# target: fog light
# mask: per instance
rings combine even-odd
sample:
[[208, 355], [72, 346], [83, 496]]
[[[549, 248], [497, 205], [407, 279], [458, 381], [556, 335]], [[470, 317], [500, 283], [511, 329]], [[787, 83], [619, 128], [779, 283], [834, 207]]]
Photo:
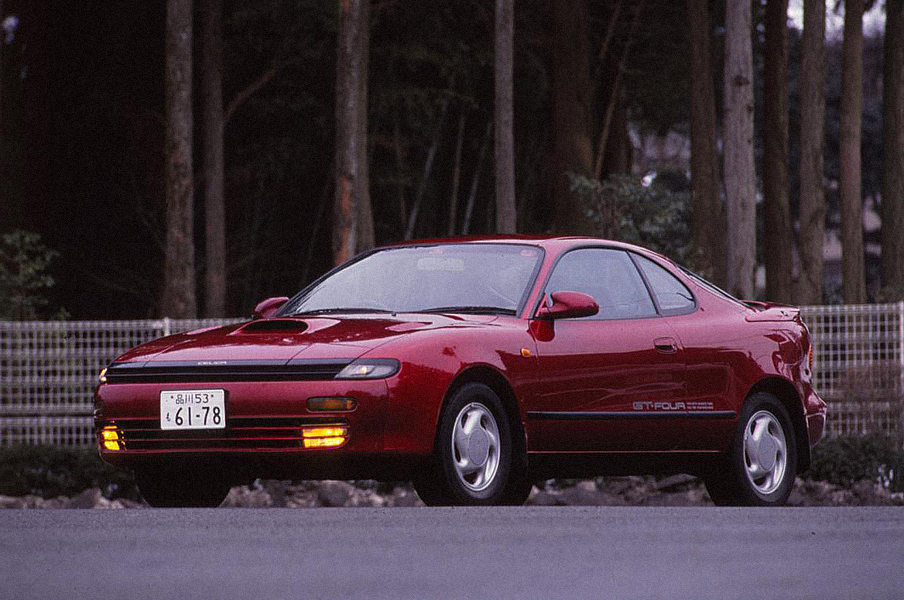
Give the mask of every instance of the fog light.
[[307, 408], [311, 411], [327, 411], [332, 412], [339, 411], [346, 412], [353, 411], [356, 407], [356, 402], [353, 398], [347, 397], [315, 397], [307, 399]]
[[103, 428], [100, 433], [101, 433], [102, 445], [104, 449], [114, 451], [121, 450], [124, 445], [124, 443], [120, 436], [120, 433], [114, 424]]
[[338, 425], [327, 425], [307, 426], [302, 428], [303, 446], [306, 448], [314, 448], [337, 447], [343, 445], [348, 439], [348, 426]]
[[334, 447], [341, 446], [347, 439], [343, 437], [332, 437], [328, 438], [308, 438], [304, 439], [304, 448], [313, 448]]

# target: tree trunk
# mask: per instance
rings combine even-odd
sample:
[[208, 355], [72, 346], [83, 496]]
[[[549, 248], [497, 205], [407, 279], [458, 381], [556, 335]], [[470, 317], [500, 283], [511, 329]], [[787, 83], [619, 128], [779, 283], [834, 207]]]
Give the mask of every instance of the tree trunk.
[[862, 21], [863, 17], [863, 0], [845, 0], [844, 33], [842, 56], [842, 85], [840, 114], [839, 193], [841, 206], [842, 250], [842, 277], [844, 302], [850, 304], [866, 302], [863, 236], [861, 181], [861, 122], [862, 100], [863, 50]]
[[591, 225], [584, 214], [582, 199], [570, 189], [567, 173], [590, 176], [592, 172], [592, 141], [590, 103], [591, 82], [589, 75], [589, 43], [587, 31], [588, 15], [587, 0], [554, 2], [553, 45], [553, 118], [554, 144], [553, 148], [554, 229], [557, 233], [568, 234], [590, 233]]
[[224, 168], [223, 145], [224, 110], [222, 88], [222, 59], [223, 47], [222, 24], [222, 0], [202, 0], [201, 12], [203, 20], [202, 55], [202, 94], [204, 159], [205, 237], [205, 305], [204, 315], [209, 318], [225, 317], [226, 264], [225, 255], [225, 211], [223, 189]]
[[488, 122], [486, 127], [482, 139], [468, 197], [466, 204], [462, 227], [462, 235], [467, 235], [470, 230], [471, 221], [482, 169], [486, 156], [490, 134], [492, 130], [492, 122]]
[[360, 57], [360, 73], [357, 78], [357, 104], [359, 108], [357, 115], [358, 122], [357, 129], [361, 140], [357, 145], [359, 169], [359, 176], [357, 182], [358, 237], [357, 252], [368, 250], [375, 246], [375, 236], [370, 193], [369, 165], [370, 159], [368, 108], [369, 104], [368, 98], [370, 31], [370, 0], [361, 0], [360, 39], [358, 50]]
[[[593, 163], [592, 177], [600, 181], [603, 171], [603, 164], [611, 134], [613, 117], [617, 108], [623, 107], [622, 92], [622, 79], [625, 72], [632, 45], [636, 35], [644, 5], [644, 0], [640, 0], [636, 7], [627, 38], [622, 49], [621, 56], [616, 67], [617, 71], [610, 84], [610, 94], [603, 115], [600, 134], [596, 148], [596, 157]], [[613, 19], [617, 18], [620, 7], [620, 2], [616, 7], [616, 13], [613, 15]], [[599, 60], [603, 60], [602, 53]], [[604, 46], [608, 45], [607, 41]]]
[[824, 83], [825, 79], [825, 31], [826, 13], [825, 0], [805, 0], [802, 40], [802, 56], [800, 100], [801, 104], [800, 213], [800, 274], [796, 304], [821, 304], [823, 300], [823, 263], [825, 216], [824, 163], [825, 135], [824, 131], [825, 103]]
[[766, 232], [763, 240], [766, 272], [766, 300], [788, 303], [792, 301], [792, 254], [794, 250], [788, 193], [788, 63], [787, 12], [788, 0], [768, 0], [766, 6], [765, 25], [763, 164], [763, 186]]
[[729, 0], [726, 5], [724, 88], [724, 180], [727, 210], [727, 284], [731, 293], [742, 298], [752, 298], [754, 294], [754, 275], [756, 267], [755, 216], [755, 183], [753, 141], [753, 113], [754, 109], [751, 34], [751, 6], [749, 2]]
[[[450, 102], [450, 97], [446, 94], [441, 103], [440, 114], [430, 147], [425, 160], [424, 172], [417, 189], [412, 204], [411, 213], [410, 213], [404, 235], [404, 240], [411, 240], [415, 235], [417, 221], [420, 211], [425, 193], [429, 182], [437, 151], [440, 143], [443, 126]], [[450, 94], [452, 89], [450, 85]]]
[[[3, 84], [3, 50], [5, 43], [5, 31], [2, 26], [4, 21], [3, 4], [3, 0], [0, 0], [0, 181], [2, 181], [4, 172], [5, 158], [3, 152], [3, 120], [2, 116]], [[0, 190], [0, 202], [5, 202], [4, 194]]]
[[887, 0], [883, 71], [883, 136], [882, 225], [881, 249], [882, 267], [882, 286], [896, 299], [904, 299], [904, 0]]
[[450, 201], [447, 234], [451, 236], [455, 235], [457, 228], [457, 216], [458, 202], [461, 174], [461, 167], [462, 151], [464, 136], [464, 132], [466, 121], [466, 113], [463, 106], [459, 119], [454, 158], [453, 179]]
[[692, 200], [691, 236], [693, 247], [694, 267], [719, 285], [725, 285], [725, 231], [719, 187], [719, 167], [716, 146], [716, 116], [711, 64], [709, 4], [708, 0], [689, 0], [688, 7], [690, 51], [690, 101], [689, 105], [691, 158]]
[[341, 0], [339, 5], [338, 44], [336, 75], [336, 142], [335, 153], [336, 183], [334, 209], [333, 244], [334, 263], [341, 264], [359, 252], [373, 246], [374, 238], [369, 193], [367, 145], [367, 83], [369, 48], [369, 0]]
[[166, 183], [166, 235], [164, 279], [161, 307], [163, 316], [177, 318], [192, 318], [197, 316], [195, 280], [193, 225], [192, 100], [192, 0], [168, 0], [166, 10], [165, 61]]
[[496, 7], [494, 57], [495, 71], [495, 138], [496, 194], [496, 233], [514, 233], [516, 229], [516, 212], [515, 189], [513, 122], [513, 70], [514, 0], [496, 0]]

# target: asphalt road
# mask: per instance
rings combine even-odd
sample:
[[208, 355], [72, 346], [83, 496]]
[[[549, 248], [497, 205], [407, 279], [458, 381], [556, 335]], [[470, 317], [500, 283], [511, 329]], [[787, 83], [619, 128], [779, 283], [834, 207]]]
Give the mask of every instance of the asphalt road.
[[904, 599], [904, 508], [811, 508], [763, 509], [587, 507], [508, 507], [487, 509], [440, 508], [99, 510], [0, 510], [0, 598], [21, 599], [266, 599], [541, 599], [590, 598], [635, 599]]

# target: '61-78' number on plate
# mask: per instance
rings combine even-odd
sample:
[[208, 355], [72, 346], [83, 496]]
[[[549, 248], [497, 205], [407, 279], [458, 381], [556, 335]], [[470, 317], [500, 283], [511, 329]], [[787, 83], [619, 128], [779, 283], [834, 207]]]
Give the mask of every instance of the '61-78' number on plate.
[[164, 391], [160, 393], [160, 417], [161, 429], [216, 429], [225, 428], [225, 392], [221, 388], [212, 390], [198, 390]]

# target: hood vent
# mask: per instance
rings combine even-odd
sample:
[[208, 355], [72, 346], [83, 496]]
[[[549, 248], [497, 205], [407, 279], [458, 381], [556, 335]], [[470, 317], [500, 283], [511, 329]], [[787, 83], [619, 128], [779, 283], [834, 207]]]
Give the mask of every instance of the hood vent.
[[260, 319], [251, 322], [239, 329], [236, 333], [242, 334], [265, 333], [299, 333], [303, 332], [308, 328], [308, 324], [304, 321], [296, 319]]

